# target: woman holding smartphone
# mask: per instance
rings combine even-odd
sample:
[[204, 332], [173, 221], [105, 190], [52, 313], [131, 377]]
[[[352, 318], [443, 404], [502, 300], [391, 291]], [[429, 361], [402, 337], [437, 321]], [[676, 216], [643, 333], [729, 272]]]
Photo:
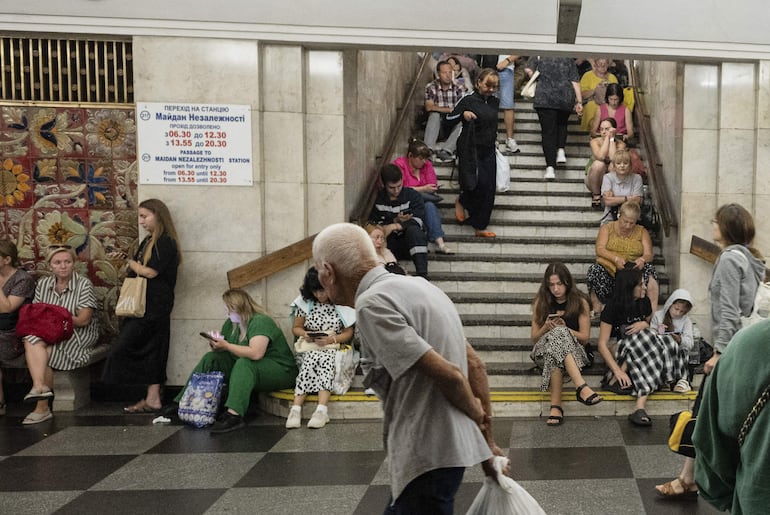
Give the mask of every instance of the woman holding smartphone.
[[575, 399], [585, 405], [594, 405], [604, 400], [587, 385], [581, 374], [581, 369], [588, 364], [588, 358], [584, 347], [588, 342], [590, 330], [589, 304], [585, 295], [576, 288], [570, 272], [563, 263], [557, 262], [547, 266], [538, 292], [533, 302], [532, 311], [531, 338], [535, 342], [531, 357], [542, 370], [541, 391], [547, 391], [550, 384], [551, 394], [551, 407], [546, 425], [557, 426], [563, 422], [563, 410], [561, 406], [561, 400], [563, 377], [565, 372], [577, 386]]
[[354, 336], [355, 311], [349, 307], [333, 305], [318, 278], [318, 273], [315, 267], [309, 267], [300, 290], [301, 295], [292, 302], [294, 317], [292, 333], [304, 342], [309, 344], [305, 350], [299, 345], [295, 345], [297, 352], [296, 357], [299, 367], [299, 373], [296, 380], [294, 401], [285, 424], [286, 429], [299, 428], [301, 424], [301, 409], [309, 392], [318, 392], [318, 406], [308, 422], [308, 427], [317, 429], [325, 426], [329, 421], [327, 406], [331, 393], [335, 372], [336, 354], [340, 344], [350, 342]]
[[[224, 373], [228, 386], [228, 394], [225, 403], [226, 410], [212, 427], [212, 434], [231, 432], [245, 426], [244, 418], [253, 391], [269, 391], [290, 388], [297, 373], [292, 353], [282, 331], [271, 317], [242, 289], [229, 289], [223, 295], [223, 300], [229, 316], [223, 324], [220, 332], [201, 333], [208, 339], [211, 350], [200, 359], [192, 372], [205, 372], [220, 371]], [[174, 400], [178, 404], [184, 394], [185, 386]]]

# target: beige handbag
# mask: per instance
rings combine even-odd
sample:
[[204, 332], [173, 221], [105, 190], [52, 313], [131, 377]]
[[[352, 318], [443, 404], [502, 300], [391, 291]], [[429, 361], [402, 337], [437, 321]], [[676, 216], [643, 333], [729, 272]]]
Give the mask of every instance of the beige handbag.
[[146, 290], [147, 280], [143, 277], [135, 277], [131, 278], [126, 278], [122, 284], [120, 294], [115, 309], [116, 315], [122, 317], [131, 317], [140, 318], [144, 316], [146, 307]]
[[533, 99], [535, 96], [536, 88], [537, 84], [537, 80], [540, 74], [539, 70], [536, 70], [532, 75], [529, 80], [521, 90], [521, 96], [526, 99]]

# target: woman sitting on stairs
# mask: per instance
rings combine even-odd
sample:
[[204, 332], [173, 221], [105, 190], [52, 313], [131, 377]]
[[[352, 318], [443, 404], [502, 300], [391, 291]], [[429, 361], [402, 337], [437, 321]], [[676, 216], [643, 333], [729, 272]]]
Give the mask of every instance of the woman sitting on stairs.
[[533, 301], [532, 312], [531, 337], [535, 343], [531, 357], [542, 370], [541, 391], [547, 391], [551, 387], [551, 408], [547, 422], [549, 426], [561, 425], [563, 418], [563, 410], [561, 406], [562, 383], [565, 372], [573, 381], [576, 386], [576, 400], [586, 405], [595, 405], [602, 401], [602, 397], [595, 393], [586, 383], [581, 374], [581, 369], [589, 363], [584, 347], [588, 342], [590, 330], [589, 302], [584, 294], [576, 288], [570, 272], [564, 264], [558, 262], [547, 265], [538, 293]]

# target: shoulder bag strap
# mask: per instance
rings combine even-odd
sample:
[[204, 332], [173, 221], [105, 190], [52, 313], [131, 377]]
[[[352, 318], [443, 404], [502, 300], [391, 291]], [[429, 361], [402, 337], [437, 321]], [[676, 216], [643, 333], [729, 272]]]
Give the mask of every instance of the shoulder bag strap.
[[739, 448], [742, 446], [746, 436], [756, 420], [759, 414], [767, 403], [770, 398], [770, 383], [760, 396], [745, 420], [738, 434], [738, 442]]

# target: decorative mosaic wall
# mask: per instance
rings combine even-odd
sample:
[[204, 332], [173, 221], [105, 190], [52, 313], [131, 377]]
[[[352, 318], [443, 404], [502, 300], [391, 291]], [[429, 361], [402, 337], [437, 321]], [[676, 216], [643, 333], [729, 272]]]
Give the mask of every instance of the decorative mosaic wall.
[[125, 255], [133, 251], [137, 236], [136, 189], [137, 175], [134, 112], [131, 108], [108, 108], [0, 106], [0, 236], [14, 241], [18, 248], [23, 267], [40, 275], [47, 272], [44, 258], [50, 245], [70, 245], [79, 256], [78, 271], [89, 277], [94, 284], [100, 304], [99, 316], [104, 332], [116, 332], [117, 325], [114, 315], [114, 305], [124, 272]]

